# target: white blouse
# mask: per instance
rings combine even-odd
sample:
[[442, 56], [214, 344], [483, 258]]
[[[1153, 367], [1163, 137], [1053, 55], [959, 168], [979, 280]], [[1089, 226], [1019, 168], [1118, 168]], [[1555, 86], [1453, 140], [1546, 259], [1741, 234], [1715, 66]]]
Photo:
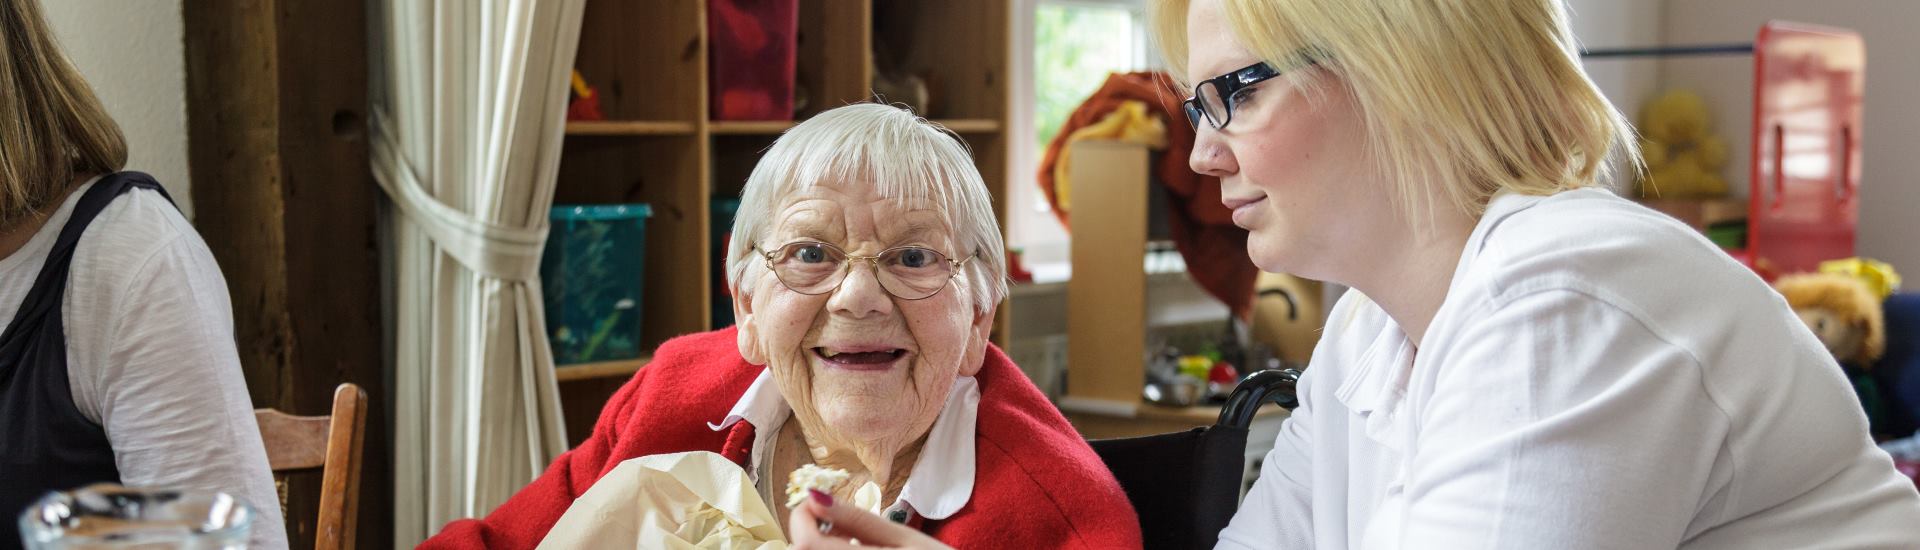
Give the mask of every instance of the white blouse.
[[1497, 196], [1464, 249], [1447, 297], [1417, 349], [1378, 305], [1352, 291], [1336, 305], [1300, 387], [1301, 406], [1285, 424], [1257, 482], [1219, 542], [1219, 548], [1920, 548], [1920, 495], [1869, 438], [1865, 415], [1833, 358], [1766, 284], [1688, 227], [1602, 190], [1578, 190], [1547, 197]]

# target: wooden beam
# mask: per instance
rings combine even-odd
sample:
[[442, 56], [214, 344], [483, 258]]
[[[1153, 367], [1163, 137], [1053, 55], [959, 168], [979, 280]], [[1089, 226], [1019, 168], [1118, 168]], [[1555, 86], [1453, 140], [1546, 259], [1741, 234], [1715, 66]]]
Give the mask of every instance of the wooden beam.
[[241, 358], [256, 407], [282, 408], [288, 388], [283, 376], [290, 328], [286, 313], [285, 242], [280, 153], [277, 132], [278, 80], [261, 74], [274, 66], [276, 54], [271, 6], [264, 2], [193, 0], [183, 4], [187, 83], [190, 173], [196, 183], [191, 198], [198, 211], [195, 224], [219, 262], [231, 294]]
[[[189, 152], [197, 226], [220, 263], [231, 292], [241, 359], [255, 405], [308, 415], [328, 413], [334, 388], [343, 381], [359, 384], [373, 397], [367, 429], [357, 535], [359, 547], [392, 547], [390, 460], [388, 382], [382, 351], [381, 299], [375, 233], [377, 191], [370, 178], [365, 126], [368, 101], [367, 13], [364, 4], [291, 0], [186, 0], [183, 5], [188, 97]], [[292, 548], [313, 546], [319, 478], [309, 479], [290, 479], [287, 517]]]

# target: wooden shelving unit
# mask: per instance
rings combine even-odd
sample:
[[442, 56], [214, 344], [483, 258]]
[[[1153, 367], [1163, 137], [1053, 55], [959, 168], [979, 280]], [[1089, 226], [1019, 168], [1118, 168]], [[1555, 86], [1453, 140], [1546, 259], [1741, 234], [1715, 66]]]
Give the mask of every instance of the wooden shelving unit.
[[571, 365], [556, 369], [556, 377], [559, 382], [566, 382], [612, 378], [624, 380], [632, 375], [651, 360], [651, 356], [645, 356], [635, 359]]
[[566, 132], [568, 136], [643, 136], [652, 135], [675, 136], [692, 136], [696, 131], [696, 123], [681, 121], [577, 121], [567, 123]]
[[[709, 119], [709, 38], [706, 0], [588, 0], [575, 66], [597, 90], [606, 121], [568, 123], [555, 204], [644, 202], [652, 205], [654, 216], [648, 221], [642, 345], [647, 350], [674, 336], [708, 330], [716, 265], [709, 248], [710, 201], [717, 197], [737, 197], [758, 156], [795, 121], [714, 121]], [[809, 100], [796, 121], [830, 107], [869, 100], [875, 47], [885, 48], [901, 70], [928, 78], [933, 98], [930, 111], [918, 114], [946, 125], [967, 142], [994, 197], [1004, 230], [1008, 144], [1010, 20], [1006, 2], [952, 2], [940, 0], [800, 0], [796, 86]], [[570, 437], [576, 443], [585, 438], [607, 398], [644, 364], [643, 360], [561, 367], [558, 373]], [[1007, 306], [1003, 305], [996, 341], [1004, 342]]]
[[796, 124], [792, 121], [715, 121], [711, 127], [711, 133], [715, 135], [774, 135], [782, 133]]
[[[710, 133], [714, 135], [773, 135], [782, 133], [791, 128], [797, 122], [789, 121], [715, 121], [710, 128]], [[1000, 121], [992, 119], [938, 119], [930, 121], [962, 135], [998, 133], [1001, 129]]]

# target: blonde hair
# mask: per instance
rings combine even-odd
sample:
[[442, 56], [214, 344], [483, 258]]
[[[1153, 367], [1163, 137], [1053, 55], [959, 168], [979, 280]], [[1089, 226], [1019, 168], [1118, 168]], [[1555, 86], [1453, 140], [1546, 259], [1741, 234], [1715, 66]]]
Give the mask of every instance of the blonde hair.
[[[1314, 99], [1327, 88], [1321, 78], [1328, 72], [1344, 78], [1368, 130], [1370, 155], [1397, 188], [1396, 199], [1406, 215], [1419, 214], [1411, 206], [1445, 203], [1478, 217], [1494, 194], [1500, 191], [1539, 196], [1589, 186], [1609, 176], [1608, 155], [1621, 155], [1636, 171], [1640, 164], [1629, 121], [1612, 106], [1583, 71], [1564, 7], [1559, 0], [1221, 0], [1224, 14], [1239, 42], [1257, 57], [1278, 68], [1298, 66], [1308, 57], [1329, 71], [1294, 71], [1292, 79]], [[1186, 20], [1190, 0], [1152, 1], [1151, 25], [1156, 39], [1177, 78], [1185, 79], [1188, 51]]]
[[0, 229], [7, 229], [22, 220], [40, 213], [73, 186], [78, 175], [111, 173], [123, 168], [128, 152], [120, 128], [106, 112], [86, 82], [62, 52], [39, 10], [38, 0], [0, 0], [0, 88]]
[[867, 103], [834, 108], [800, 123], [780, 136], [756, 165], [745, 185], [726, 256], [728, 283], [737, 299], [746, 299], [740, 284], [749, 268], [762, 264], [750, 248], [783, 244], [763, 242], [772, 228], [770, 221], [789, 195], [822, 183], [849, 183], [875, 186], [879, 196], [900, 201], [927, 202], [946, 216], [958, 249], [956, 260], [975, 255], [967, 264], [976, 313], [990, 311], [1007, 293], [1004, 245], [988, 189], [959, 138], [951, 132], [904, 109], [886, 105]]

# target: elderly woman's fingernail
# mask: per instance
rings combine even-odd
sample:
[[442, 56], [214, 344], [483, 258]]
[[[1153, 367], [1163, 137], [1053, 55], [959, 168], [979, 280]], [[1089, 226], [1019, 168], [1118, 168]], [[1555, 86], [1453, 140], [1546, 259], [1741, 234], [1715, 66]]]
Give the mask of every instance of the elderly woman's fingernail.
[[817, 489], [810, 488], [808, 489], [811, 500], [823, 506], [830, 507], [834, 505], [834, 500], [832, 496]]

